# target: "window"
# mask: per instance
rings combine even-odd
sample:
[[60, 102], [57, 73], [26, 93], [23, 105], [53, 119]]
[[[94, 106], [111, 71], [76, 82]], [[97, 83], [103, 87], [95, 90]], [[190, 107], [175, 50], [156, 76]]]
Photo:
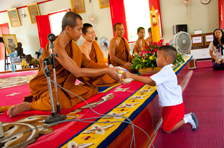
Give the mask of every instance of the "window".
[[148, 31], [147, 31], [151, 26], [150, 16], [149, 11], [149, 1], [147, 0], [138, 0], [140, 1], [134, 0], [124, 0], [124, 1], [126, 16], [127, 23], [128, 33], [129, 42], [134, 41], [135, 41], [138, 39], [137, 32], [137, 28], [140, 27], [144, 27], [145, 29], [145, 38], [149, 37], [148, 36]]
[[69, 9], [65, 10], [63, 10], [55, 12], [48, 14], [49, 16], [50, 25], [51, 29], [51, 32], [57, 36], [58, 35], [59, 35], [62, 30], [61, 23], [62, 25], [62, 19], [63, 17], [66, 13], [67, 12], [71, 10]]

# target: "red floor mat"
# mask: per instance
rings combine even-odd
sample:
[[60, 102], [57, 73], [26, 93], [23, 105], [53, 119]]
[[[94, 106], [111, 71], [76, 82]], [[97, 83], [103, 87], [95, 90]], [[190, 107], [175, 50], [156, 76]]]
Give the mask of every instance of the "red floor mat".
[[194, 112], [197, 117], [199, 122], [199, 126], [196, 132], [192, 132], [190, 125], [185, 125], [181, 127], [177, 130], [172, 133], [168, 134], [164, 133], [160, 128], [158, 136], [154, 144], [155, 148], [209, 148], [213, 147], [218, 148], [224, 148], [224, 133], [223, 135], [224, 127], [224, 90], [223, 92], [224, 84], [224, 70], [214, 71], [212, 68], [211, 61], [200, 61], [198, 65], [197, 69], [195, 69], [191, 79], [186, 89], [183, 94], [183, 98], [185, 103], [185, 107], [186, 109], [185, 113]]
[[6, 78], [20, 76], [31, 75], [39, 73], [38, 72], [38, 70], [32, 70], [28, 71], [17, 72], [11, 73], [6, 73], [0, 74], [0, 78]]

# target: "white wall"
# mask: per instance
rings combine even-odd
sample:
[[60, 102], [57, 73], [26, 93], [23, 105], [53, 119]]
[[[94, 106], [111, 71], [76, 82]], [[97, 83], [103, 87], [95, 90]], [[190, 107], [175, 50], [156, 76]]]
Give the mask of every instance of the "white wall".
[[[11, 27], [7, 12], [1, 13], [0, 14], [0, 24], [7, 23], [9, 24], [10, 34], [16, 34], [17, 40], [18, 42], [22, 42], [25, 54], [32, 54], [32, 56], [34, 56], [34, 52], [39, 50], [40, 48], [39, 38], [38, 35], [37, 24], [31, 24], [31, 23], [27, 8], [21, 8], [23, 9], [18, 9], [18, 12], [20, 16], [21, 26], [17, 27]], [[79, 15], [81, 15], [83, 19], [83, 23], [91, 23], [88, 21], [88, 17], [91, 13], [95, 13], [97, 17], [97, 21], [96, 25], [93, 24], [97, 34], [98, 40], [99, 41], [101, 37], [106, 36], [109, 40], [113, 37], [113, 33], [111, 24], [112, 24], [111, 20], [110, 9], [109, 7], [101, 9], [100, 9], [98, 0], [94, 0], [90, 3], [89, 3], [85, 0], [84, 0], [86, 12]], [[38, 4], [41, 15], [45, 15], [52, 12], [61, 10], [71, 8], [71, 5], [70, 0], [55, 0], [53, 1], [52, 1], [41, 4]], [[6, 10], [7, 9], [3, 9], [3, 6], [8, 9], [18, 7], [24, 6], [28, 4], [31, 4], [35, 2], [39, 2], [42, 0], [33, 0], [32, 3], [27, 3], [30, 1], [26, 0], [24, 1], [23, 5], [19, 5], [22, 3], [15, 4], [15, 1], [10, 0], [6, 2], [1, 2], [0, 11], [2, 10]], [[21, 17], [21, 16], [24, 12], [27, 16], [25, 18]], [[11, 2], [11, 5], [8, 4]]]
[[[187, 14], [187, 8], [178, 0], [160, 0], [161, 10], [162, 23], [163, 27], [163, 38], [168, 42], [174, 36], [173, 33], [172, 26], [178, 24], [188, 24], [188, 31], [191, 35], [195, 29], [202, 29], [203, 33], [212, 32], [214, 29], [219, 27], [219, 23], [218, 4], [218, 0], [213, 0], [207, 5], [201, 4], [200, 0], [194, 0]], [[27, 54], [32, 54], [33, 56], [35, 51], [39, 50], [40, 46], [37, 28], [37, 24], [31, 24], [27, 9], [26, 7], [22, 9], [17, 9], [20, 15], [24, 12], [28, 15], [25, 19], [20, 16], [20, 18], [22, 26], [18, 27], [11, 28], [11, 27], [7, 13], [8, 12], [0, 13], [0, 24], [9, 23], [10, 29], [10, 34], [16, 34], [17, 40], [23, 43], [24, 52]], [[111, 23], [110, 7], [106, 8], [100, 9], [98, 0], [94, 0], [90, 3], [87, 2], [87, 0], [84, 0], [86, 12], [80, 14], [83, 19], [83, 23], [88, 22], [88, 17], [91, 13], [95, 13], [97, 17], [97, 24], [93, 26], [96, 30], [97, 36], [99, 41], [101, 37], [106, 36], [109, 40], [113, 37], [113, 33]], [[55, 0], [43, 4], [39, 4], [39, 7], [41, 15], [45, 15], [51, 12], [60, 10], [65, 9], [71, 8], [70, 0]], [[8, 9], [22, 6], [36, 2], [40, 2], [42, 0], [25, 0], [21, 1], [9, 0], [1, 0], [0, 11]]]
[[214, 29], [219, 27], [219, 19], [218, 4], [218, 0], [211, 0], [210, 4], [204, 5], [199, 1], [201, 0], [193, 0], [192, 4], [188, 10], [186, 7], [179, 1], [181, 0], [160, 0], [161, 11], [161, 15], [163, 31], [163, 35], [164, 39], [170, 39], [174, 37], [173, 33], [172, 26], [178, 24], [187, 24], [188, 26], [188, 33], [190, 34], [194, 34], [194, 30], [198, 29], [202, 29], [202, 32], [205, 33], [213, 32]]

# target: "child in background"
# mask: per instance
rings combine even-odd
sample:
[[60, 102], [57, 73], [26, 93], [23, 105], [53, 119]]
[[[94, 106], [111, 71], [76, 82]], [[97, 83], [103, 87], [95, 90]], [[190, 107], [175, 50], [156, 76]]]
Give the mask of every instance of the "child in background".
[[122, 77], [125, 78], [131, 78], [137, 81], [138, 81], [151, 85], [155, 86], [156, 85], [159, 97], [159, 105], [163, 107], [164, 107], [163, 110], [162, 114], [163, 118], [163, 131], [167, 133], [168, 133], [172, 132], [188, 122], [192, 125], [192, 130], [195, 132], [198, 126], [198, 121], [194, 113], [184, 114], [185, 110], [185, 106], [183, 102], [182, 95], [182, 88], [178, 85], [177, 80], [176, 74], [174, 72], [172, 67], [172, 63], [176, 60], [177, 54], [177, 52], [175, 48], [169, 45], [165, 45], [160, 47], [157, 52], [157, 66], [162, 68], [159, 72], [147, 78], [126, 72], [122, 73]]

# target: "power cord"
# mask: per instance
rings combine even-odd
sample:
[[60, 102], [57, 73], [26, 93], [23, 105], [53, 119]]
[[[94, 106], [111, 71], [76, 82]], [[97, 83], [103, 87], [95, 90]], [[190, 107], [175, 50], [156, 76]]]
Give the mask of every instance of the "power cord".
[[[86, 100], [72, 92], [68, 90], [57, 84], [56, 84], [57, 86], [66, 91], [76, 96], [85, 102], [92, 111], [97, 114], [105, 117], [122, 117], [128, 120], [130, 122], [127, 122], [131, 125], [133, 133], [132, 135], [132, 139], [130, 144], [130, 148], [131, 148], [133, 142], [134, 140], [134, 148], [135, 146], [135, 139], [134, 130], [134, 126], [137, 126], [132, 123], [132, 122], [128, 117], [120, 115], [106, 115], [99, 113], [92, 109], [92, 108], [86, 101]], [[152, 146], [154, 148], [154, 146], [148, 134], [143, 130], [145, 134], [146, 134], [149, 139]], [[55, 81], [51, 80], [52, 83], [55, 83], [53, 82]], [[107, 122], [101, 122], [104, 123], [109, 123]], [[42, 69], [44, 68], [42, 64]], [[46, 75], [44, 71], [45, 77]], [[96, 122], [91, 122], [94, 123]], [[124, 120], [123, 122], [125, 122]]]
[[[41, 132], [50, 127], [56, 125], [60, 123], [70, 122], [73, 121], [77, 121], [91, 123], [119, 123], [121, 122], [130, 124], [130, 122], [124, 121], [116, 121], [106, 122], [90, 121], [86, 121], [84, 120], [98, 119], [102, 117], [92, 117], [90, 118], [76, 119], [72, 119], [61, 121], [56, 122], [49, 124], [48, 124], [41, 126], [37, 127], [27, 130], [11, 135], [7, 137], [5, 137], [1, 139], [0, 138], [0, 142], [4, 141], [4, 140], [16, 135], [20, 135], [19, 134], [34, 130], [34, 129], [43, 128], [43, 129], [41, 130], [37, 133], [30, 139], [19, 144], [15, 145], [9, 148], [12, 148], [23, 145], [24, 144], [27, 142], [31, 141], [33, 139], [41, 133]], [[150, 141], [151, 143], [152, 144], [150, 137], [149, 136], [143, 129], [138, 126], [133, 124], [134, 126], [144, 132]], [[115, 116], [113, 115], [107, 115], [113, 117]], [[153, 147], [154, 148], [154, 146], [152, 145]], [[46, 127], [44, 128], [42, 127]]]
[[[153, 148], [154, 148], [154, 146], [148, 134], [141, 128], [136, 125], [134, 125], [130, 119], [128, 117], [120, 115], [107, 115], [96, 112], [86, 101], [86, 100], [72, 92], [68, 90], [57, 84], [56, 84], [57, 86], [66, 91], [76, 96], [85, 102], [90, 109], [95, 113], [101, 116], [99, 117], [86, 118], [80, 119], [72, 119], [68, 120], [60, 121], [45, 125], [37, 127], [27, 130], [14, 134], [4, 138], [0, 139], [0, 143], [1, 142], [6, 139], [19, 134], [34, 130], [34, 129], [43, 128], [43, 129], [41, 130], [37, 133], [30, 139], [19, 144], [15, 145], [10, 148], [12, 148], [25, 144], [25, 143], [30, 141], [36, 137], [40, 133], [44, 130], [52, 126], [56, 125], [60, 123], [70, 122], [72, 121], [76, 121], [92, 123], [114, 123], [118, 122], [127, 123], [131, 125], [132, 129], [132, 137], [130, 145], [130, 148], [132, 147], [133, 141], [134, 143], [134, 148], [136, 147], [134, 131], [134, 127], [138, 128], [139, 129], [143, 132], [145, 133], [149, 140]], [[99, 119], [103, 117], [121, 117], [126, 119], [128, 121], [116, 121], [106, 122], [88, 121], [84, 121], [86, 120], [95, 119]], [[45, 76], [47, 77], [45, 72], [44, 69], [44, 64], [42, 64], [42, 69]], [[51, 82], [52, 82], [54, 83], [55, 82], [51, 80]], [[48, 58], [50, 55], [47, 57]], [[42, 127], [46, 127], [44, 128]]]

